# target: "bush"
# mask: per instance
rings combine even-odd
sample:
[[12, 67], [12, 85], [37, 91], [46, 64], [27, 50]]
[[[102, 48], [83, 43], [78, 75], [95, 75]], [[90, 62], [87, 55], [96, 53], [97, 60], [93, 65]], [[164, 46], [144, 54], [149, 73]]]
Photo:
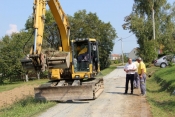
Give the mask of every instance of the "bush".
[[146, 63], [145, 66], [146, 64], [146, 68], [149, 68], [153, 65], [150, 63]]
[[170, 66], [173, 66], [174, 65], [173, 62], [168, 62], [169, 67]]

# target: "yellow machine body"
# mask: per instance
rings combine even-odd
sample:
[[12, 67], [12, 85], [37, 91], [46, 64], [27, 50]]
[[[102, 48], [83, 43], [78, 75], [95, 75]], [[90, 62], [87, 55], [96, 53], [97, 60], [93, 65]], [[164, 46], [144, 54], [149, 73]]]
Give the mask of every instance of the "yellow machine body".
[[[100, 72], [100, 68], [98, 54], [98, 44], [96, 39], [90, 38], [85, 38], [81, 39], [77, 37], [77, 39], [69, 39], [70, 35], [70, 28], [69, 24], [68, 19], [61, 6], [58, 0], [34, 0], [33, 12], [34, 16], [34, 25], [35, 33], [34, 44], [30, 51], [30, 54], [26, 58], [21, 60], [23, 67], [27, 70], [34, 69], [38, 72], [48, 70], [49, 74], [48, 75], [50, 80], [51, 81], [47, 83], [35, 88], [35, 97], [39, 99], [54, 100], [87, 99], [93, 99], [97, 97], [103, 90], [103, 78], [95, 79], [94, 76]], [[45, 16], [46, 8], [47, 3], [53, 15], [58, 28], [60, 33], [61, 41], [62, 46], [55, 50], [42, 50], [43, 35], [44, 29]], [[87, 79], [89, 80], [82, 80]]]

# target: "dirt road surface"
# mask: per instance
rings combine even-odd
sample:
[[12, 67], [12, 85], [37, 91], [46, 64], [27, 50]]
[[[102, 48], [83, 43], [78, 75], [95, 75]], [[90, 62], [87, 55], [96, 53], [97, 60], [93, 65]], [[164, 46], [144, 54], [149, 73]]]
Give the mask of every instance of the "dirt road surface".
[[128, 94], [126, 95], [122, 94], [124, 93], [125, 79], [125, 72], [123, 71], [123, 67], [119, 67], [112, 72], [106, 76], [104, 78], [104, 87], [105, 87], [104, 91], [96, 100], [80, 101], [70, 101], [59, 103], [55, 106], [49, 109], [45, 112], [38, 116], [41, 117], [152, 117], [150, 111], [149, 105], [148, 105], [145, 97], [140, 96], [140, 91], [139, 89], [135, 89], [133, 95]]

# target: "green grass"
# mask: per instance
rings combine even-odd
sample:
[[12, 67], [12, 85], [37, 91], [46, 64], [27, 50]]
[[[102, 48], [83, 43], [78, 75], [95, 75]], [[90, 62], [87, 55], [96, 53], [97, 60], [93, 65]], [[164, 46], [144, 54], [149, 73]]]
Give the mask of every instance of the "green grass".
[[113, 71], [113, 70], [117, 68], [117, 65], [111, 65], [110, 67], [103, 70], [101, 72], [104, 76], [108, 74]]
[[118, 65], [114, 64], [112, 65], [110, 65], [110, 67], [100, 71], [100, 74], [95, 77], [97, 78], [102, 77], [108, 74], [113, 71], [113, 70], [117, 68]]
[[175, 95], [171, 95], [173, 90], [175, 90], [175, 77], [174, 79], [175, 74], [174, 69], [175, 71], [175, 67], [169, 67], [161, 69], [161, 68], [152, 67], [148, 69], [148, 72], [151, 72], [156, 71], [152, 77], [147, 79], [147, 99], [151, 107], [151, 112], [152, 110], [153, 117], [174, 117], [175, 115]]
[[24, 85], [39, 85], [44, 83], [49, 81], [47, 80], [49, 79], [41, 79], [39, 80], [35, 80], [27, 82], [16, 82], [9, 84], [10, 83], [6, 83], [2, 85], [0, 85], [0, 92], [11, 90], [15, 88], [20, 87]]
[[42, 112], [47, 109], [57, 104], [56, 102], [39, 101], [34, 99], [33, 97], [27, 97], [27, 98], [22, 100], [18, 102], [17, 102], [10, 107], [6, 108], [0, 110], [0, 117], [29, 117], [34, 116], [41, 112]]

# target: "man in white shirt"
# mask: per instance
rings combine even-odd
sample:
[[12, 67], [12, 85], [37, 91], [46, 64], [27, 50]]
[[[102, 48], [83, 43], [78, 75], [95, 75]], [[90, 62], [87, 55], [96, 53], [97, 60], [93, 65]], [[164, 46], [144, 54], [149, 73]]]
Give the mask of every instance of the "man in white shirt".
[[125, 89], [125, 93], [123, 94], [127, 94], [128, 90], [128, 84], [130, 80], [131, 88], [131, 94], [133, 94], [133, 83], [134, 79], [135, 71], [137, 68], [135, 64], [133, 62], [132, 64], [132, 59], [130, 58], [128, 58], [128, 63], [125, 65], [124, 70], [126, 73], [126, 80]]

